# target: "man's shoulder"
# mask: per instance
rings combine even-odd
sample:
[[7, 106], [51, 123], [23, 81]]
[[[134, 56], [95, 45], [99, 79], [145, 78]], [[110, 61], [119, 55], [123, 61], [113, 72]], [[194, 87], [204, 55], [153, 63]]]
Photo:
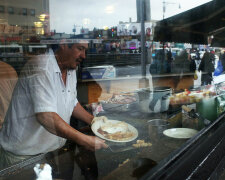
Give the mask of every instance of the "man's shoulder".
[[52, 54], [48, 53], [44, 54], [38, 55], [34, 57], [29, 60], [28, 61], [25, 65], [22, 71], [25, 74], [34, 74], [42, 72], [48, 72], [53, 70], [54, 66], [54, 58]]

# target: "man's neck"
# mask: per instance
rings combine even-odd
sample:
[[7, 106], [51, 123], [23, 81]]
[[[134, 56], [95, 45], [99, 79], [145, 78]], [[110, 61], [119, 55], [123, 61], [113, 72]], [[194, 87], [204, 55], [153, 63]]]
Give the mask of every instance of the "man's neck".
[[63, 62], [62, 57], [61, 55], [60, 57], [60, 55], [57, 50], [54, 55], [55, 55], [56, 60], [59, 67], [62, 75], [62, 79], [64, 83], [65, 87], [66, 85], [67, 72], [67, 68], [65, 68], [65, 67], [62, 62]]
[[66, 74], [67, 72], [67, 68], [63, 65], [62, 61], [63, 63], [63, 59], [61, 55], [60, 57], [60, 55], [57, 50], [54, 55], [55, 55], [56, 60], [62, 74]]

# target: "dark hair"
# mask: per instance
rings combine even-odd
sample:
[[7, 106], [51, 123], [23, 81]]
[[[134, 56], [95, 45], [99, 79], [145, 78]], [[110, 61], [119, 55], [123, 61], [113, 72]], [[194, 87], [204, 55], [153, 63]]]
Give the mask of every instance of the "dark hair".
[[54, 52], [56, 52], [59, 48], [59, 44], [51, 44], [50, 47], [53, 51]]

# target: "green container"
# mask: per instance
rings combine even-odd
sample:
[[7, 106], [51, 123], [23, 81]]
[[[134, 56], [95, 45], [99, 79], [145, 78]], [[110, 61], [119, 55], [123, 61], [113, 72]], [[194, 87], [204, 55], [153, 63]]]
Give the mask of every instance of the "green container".
[[225, 112], [225, 94], [221, 94], [221, 95], [217, 97], [217, 111], [218, 115], [223, 114], [221, 113]]
[[218, 115], [217, 108], [217, 97], [215, 96], [216, 97], [211, 97], [202, 99], [200, 102], [196, 103], [196, 110], [199, 114], [201, 116], [204, 118], [210, 120], [208, 121], [213, 121], [217, 119]]

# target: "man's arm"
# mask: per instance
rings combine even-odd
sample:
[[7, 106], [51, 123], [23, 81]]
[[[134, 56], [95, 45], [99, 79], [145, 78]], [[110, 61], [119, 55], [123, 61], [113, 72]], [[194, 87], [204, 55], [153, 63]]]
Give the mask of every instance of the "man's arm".
[[80, 132], [73, 128], [62, 119], [57, 113], [53, 112], [40, 112], [42, 113], [37, 113], [36, 116], [38, 121], [45, 129], [51, 133], [56, 135], [73, 141], [80, 145], [84, 146], [88, 149], [90, 150], [94, 150], [102, 148], [107, 148], [107, 145], [104, 143], [105, 141], [101, 139], [94, 136], [92, 136], [86, 135]]
[[78, 102], [74, 109], [72, 113], [72, 116], [85, 122], [90, 125], [92, 120], [93, 120], [94, 116], [89, 113], [81, 106], [79, 102]]

